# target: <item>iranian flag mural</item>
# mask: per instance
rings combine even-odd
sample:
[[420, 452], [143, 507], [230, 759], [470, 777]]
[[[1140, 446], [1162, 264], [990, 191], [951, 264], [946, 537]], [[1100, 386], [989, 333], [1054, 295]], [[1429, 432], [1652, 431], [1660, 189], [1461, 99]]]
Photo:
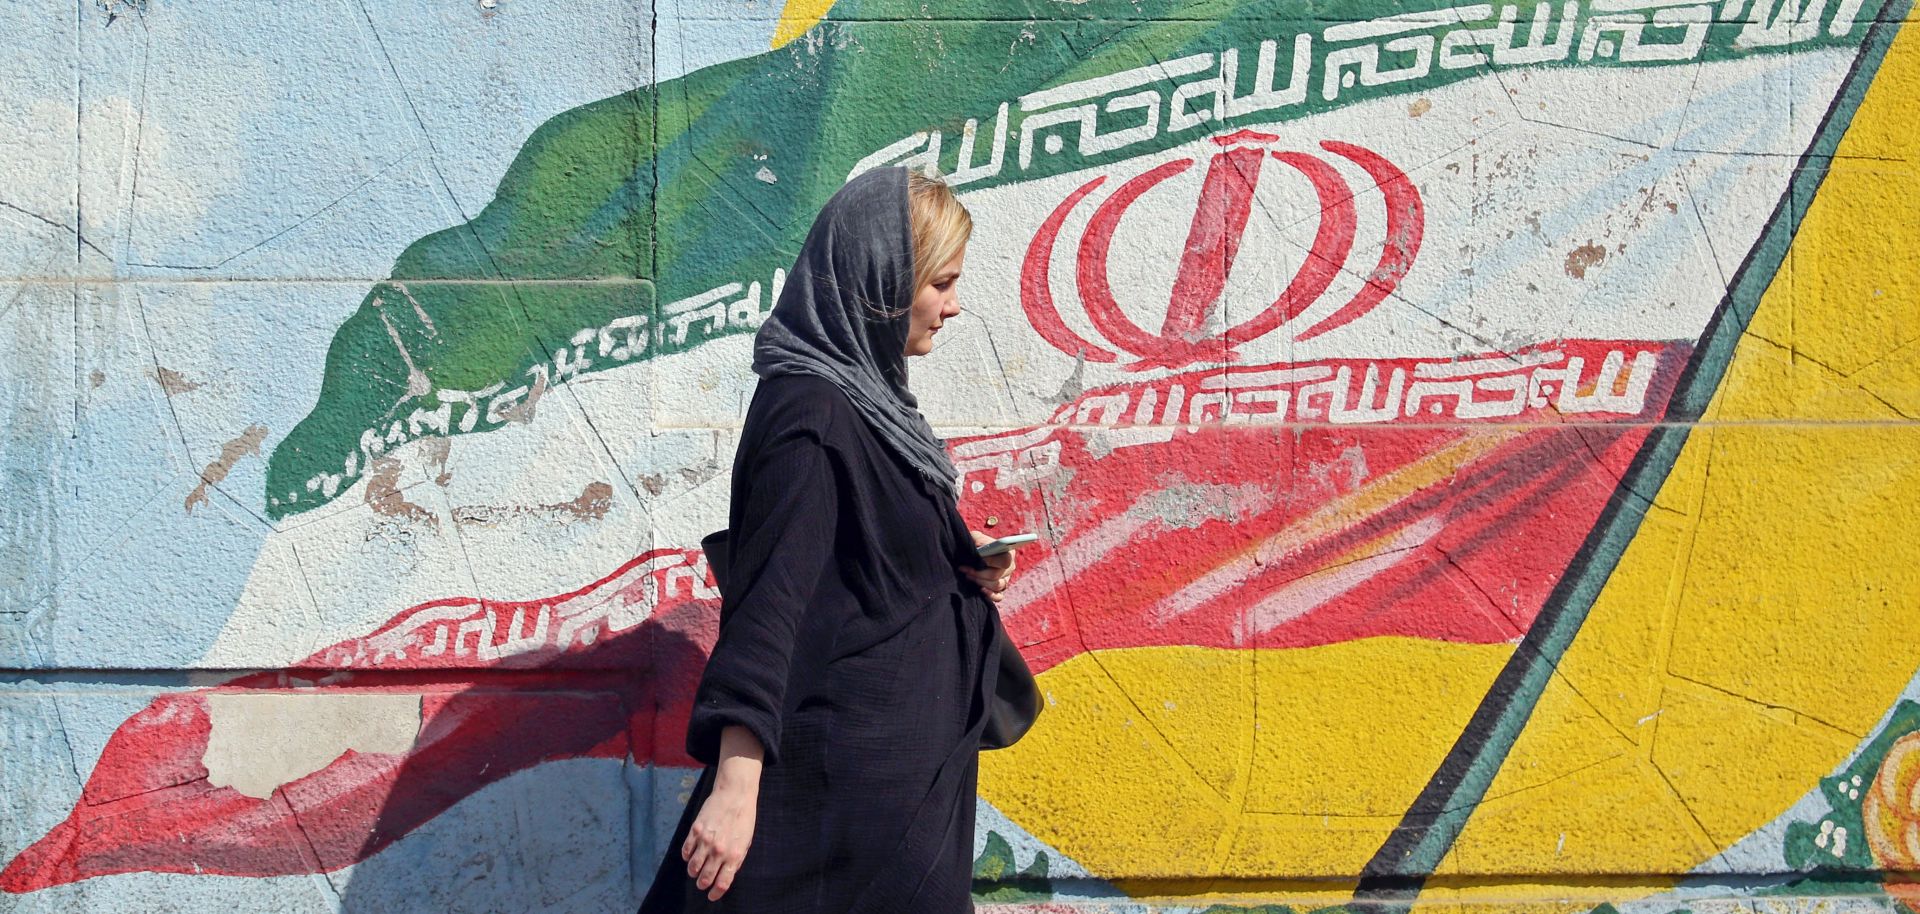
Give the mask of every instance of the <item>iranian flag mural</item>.
[[[698, 536], [722, 525], [734, 437], [752, 387], [748, 351], [815, 211], [851, 175], [898, 164], [945, 176], [975, 216], [955, 332], [913, 368], [913, 384], [961, 470], [962, 509], [975, 529], [1040, 533], [1001, 612], [1049, 699], [1040, 727], [1017, 747], [983, 756], [978, 887], [983, 901], [1070, 906], [1075, 899], [1273, 892], [1304, 908], [1360, 897], [1408, 900], [1437, 878], [1688, 873], [1782, 816], [1850, 753], [1783, 752], [1757, 805], [1737, 783], [1704, 791], [1639, 750], [1713, 755], [1712, 746], [1641, 743], [1639, 701], [1684, 705], [1680, 655], [1765, 632], [1697, 629], [1676, 612], [1690, 547], [1662, 516], [1704, 518], [1704, 424], [1754, 326], [1857, 117], [1877, 116], [1871, 98], [1907, 8], [1897, 0], [1552, 0], [1453, 5], [1412, 2], [925, 4], [844, 1], [773, 47], [562, 111], [527, 137], [484, 209], [410, 243], [310, 359], [323, 381], [296, 425], [256, 437], [265, 532], [254, 568], [192, 686], [161, 691], [110, 729], [75, 798], [1, 860], [0, 888], [21, 902], [125, 878], [322, 877], [349, 899], [359, 872], [419, 841], [423, 883], [468, 879], [435, 821], [510, 779], [617, 769], [594, 843], [629, 847], [611, 895], [516, 883], [502, 909], [587, 909], [643, 891], [696, 770], [680, 739], [719, 609]], [[1475, 814], [1529, 790], [1561, 796], [1565, 822], [1474, 826]], [[1863, 723], [1827, 722], [1863, 737], [1906, 681], [1894, 657]], [[1823, 867], [1802, 823], [1789, 870]], [[746, 29], [742, 22], [687, 19], [679, 29]]]

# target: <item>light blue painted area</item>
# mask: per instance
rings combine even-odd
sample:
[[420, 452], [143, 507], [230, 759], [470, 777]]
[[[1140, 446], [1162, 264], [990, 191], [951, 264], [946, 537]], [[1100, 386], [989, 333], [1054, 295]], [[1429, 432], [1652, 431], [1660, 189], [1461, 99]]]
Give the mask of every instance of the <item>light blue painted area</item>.
[[[333, 2], [261, 8], [218, 4], [43, 3], [13, 7], [0, 46], [0, 145], [0, 411], [0, 477], [9, 487], [0, 581], [0, 667], [177, 669], [195, 664], [218, 634], [274, 532], [264, 519], [262, 458], [313, 405], [331, 335], [407, 244], [482, 209], [530, 132], [557, 113], [652, 81], [651, 15], [647, 6], [502, 0], [497, 5]], [[25, 913], [88, 910], [297, 912], [459, 910], [627, 911], [635, 898], [632, 853], [631, 823], [646, 821], [633, 798], [650, 796], [651, 772], [603, 759], [549, 763], [485, 787], [373, 859], [332, 874], [268, 879], [131, 872], [0, 899], [0, 908]], [[151, 687], [48, 686], [16, 681], [0, 689], [0, 772], [0, 860], [9, 860], [68, 815], [112, 732], [157, 694]], [[704, 24], [698, 48], [675, 48], [673, 71], [764, 50], [770, 23], [739, 20]], [[254, 426], [266, 431], [189, 510], [201, 472]], [[288, 593], [289, 613], [312, 601]]]
[[626, 838], [630, 821], [645, 814], [643, 782], [631, 779], [623, 762], [602, 759], [577, 759], [550, 763], [514, 775], [478, 791], [369, 860], [330, 875], [346, 912], [407, 914], [417, 911], [548, 911], [593, 914], [631, 911], [648, 876], [636, 876]]
[[[143, 14], [123, 5], [115, 19], [82, 3], [77, 37], [58, 34], [59, 6], [49, 6], [41, 34], [24, 36], [23, 46], [47, 63], [81, 55], [72, 80], [32, 79], [45, 98], [14, 100], [9, 107], [37, 113], [49, 141], [77, 136], [87, 237], [112, 255], [113, 275], [124, 278], [380, 279], [404, 245], [434, 230], [466, 221], [489, 202], [502, 175], [534, 128], [557, 113], [653, 82], [656, 41], [666, 46], [660, 78], [765, 50], [771, 20], [736, 17], [730, 3], [678, 3], [662, 14], [704, 17], [696, 26], [656, 30], [647, 4], [573, 4], [549, 0], [501, 0], [490, 9], [475, 3], [330, 1], [261, 10], [214, 4], [149, 4]], [[46, 169], [27, 198], [53, 210], [74, 169]], [[85, 99], [77, 124], [71, 110], [73, 80]]]
[[[488, 201], [500, 177], [532, 130], [555, 113], [647, 83], [652, 77], [646, 8], [628, 5], [507, 2], [488, 12], [475, 4], [369, 3], [335, 0], [260, 10], [211, 4], [154, 6], [105, 26], [83, 22], [82, 78], [88, 106], [100, 111], [99, 143], [122, 141], [126, 177], [88, 232], [114, 253], [118, 276], [146, 278], [310, 278], [369, 281], [383, 277], [400, 249], [423, 234], [464, 221]], [[111, 122], [122, 104], [131, 123]]]
[[634, 819], [633, 861], [638, 892], [643, 896], [669, 849], [669, 844], [702, 769], [635, 765], [629, 767], [630, 777], [636, 785], [636, 791], [644, 790], [651, 799], [647, 814]]
[[1884, 895], [1776, 895], [1756, 902], [1754, 896], [1768, 887], [1737, 883], [1700, 886], [1659, 894], [1643, 899], [1617, 904], [1614, 909], [1620, 914], [1794, 914], [1905, 914], [1905, 909]]
[[[263, 518], [263, 455], [318, 395], [321, 368], [311, 354], [324, 351], [339, 318], [341, 285], [320, 283], [119, 282], [81, 288], [76, 296], [60, 286], [34, 285], [17, 311], [18, 330], [40, 338], [72, 332], [77, 311], [80, 333], [47, 345], [23, 346], [0, 385], [15, 405], [19, 434], [0, 447], [0, 465], [29, 497], [11, 500], [10, 508], [23, 516], [20, 537], [7, 545], [31, 571], [1, 591], [31, 640], [0, 644], [0, 664], [18, 667], [176, 668], [191, 665], [204, 653], [238, 599], [271, 528]], [[208, 466], [227, 464], [226, 477], [195, 496]], [[61, 391], [39, 410], [23, 407], [42, 391]], [[243, 446], [257, 437], [258, 454]]]
[[661, 0], [656, 5], [658, 16], [655, 37], [655, 62], [662, 82], [702, 68], [767, 52], [777, 21], [780, 4], [769, 2], [741, 2], [737, 0]]
[[21, 896], [6, 896], [10, 914], [68, 914], [83, 911], [138, 911], [177, 914], [210, 911], [230, 911], [251, 914], [335, 914], [341, 910], [323, 876], [253, 878], [200, 875], [185, 877], [175, 874], [134, 873], [103, 880], [90, 880]]
[[[482, 209], [527, 136], [553, 114], [645, 84], [655, 78], [652, 10], [644, 4], [332, 2], [259, 8], [214, 4], [42, 4], [2, 38], [0, 126], [10, 179], [0, 205], [0, 277], [85, 277], [85, 282], [10, 284], [0, 307], [0, 396], [11, 432], [0, 446], [0, 478], [31, 497], [9, 499], [12, 535], [0, 555], [21, 573], [0, 583], [0, 666], [172, 668], [196, 664], [221, 630], [274, 529], [264, 520], [263, 459], [316, 401], [330, 337], [407, 244]], [[676, 3], [671, 14], [701, 17], [691, 42], [669, 41], [667, 76], [765, 49], [771, 14], [733, 3]], [[203, 471], [219, 461], [226, 475], [186, 509]], [[252, 443], [230, 462], [222, 454], [235, 440]]]
[[[43, 1], [9, 4], [0, 25], [0, 106], [0, 206], [0, 277], [66, 276], [77, 255], [74, 232], [77, 204], [78, 160], [76, 29], [72, 4]], [[0, 314], [6, 314], [10, 306], [0, 303]]]

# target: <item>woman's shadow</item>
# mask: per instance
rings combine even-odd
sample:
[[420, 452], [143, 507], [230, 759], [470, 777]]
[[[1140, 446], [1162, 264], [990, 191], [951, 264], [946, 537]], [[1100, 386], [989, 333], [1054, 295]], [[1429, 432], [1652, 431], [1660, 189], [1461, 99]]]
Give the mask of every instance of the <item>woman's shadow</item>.
[[[717, 626], [717, 601], [681, 602], [622, 633], [542, 668], [454, 674], [394, 674], [395, 690], [411, 685], [421, 698], [422, 727], [396, 775], [366, 782], [365, 796], [336, 798], [336, 803], [375, 805], [370, 815], [329, 815], [329, 822], [357, 823], [366, 834], [325, 834], [328, 824], [301, 823], [346, 914], [440, 912], [632, 912], [647, 888], [700, 769], [682, 749], [688, 709]], [[329, 847], [344, 859], [326, 860]]]

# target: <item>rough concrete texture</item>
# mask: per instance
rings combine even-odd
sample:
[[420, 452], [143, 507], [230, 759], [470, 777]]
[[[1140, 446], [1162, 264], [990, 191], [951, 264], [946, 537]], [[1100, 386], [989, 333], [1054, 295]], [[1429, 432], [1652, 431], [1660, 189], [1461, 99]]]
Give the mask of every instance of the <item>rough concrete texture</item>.
[[912, 381], [962, 471], [963, 511], [979, 530], [1039, 532], [1002, 614], [1044, 688], [1049, 710], [1024, 742], [984, 756], [976, 839], [981, 910], [1012, 912], [1453, 911], [1920, 911], [1920, 573], [1920, 216], [1920, 35], [1905, 0], [1083, 0], [663, 0], [655, 5], [506, 0], [276, 5], [48, 0], [9, 5], [0, 47], [0, 823], [0, 911], [627, 911], [643, 889], [696, 774], [680, 738], [718, 608], [697, 539], [722, 524], [751, 343], [818, 204], [860, 169], [899, 163], [947, 174], [977, 219], [956, 318]]

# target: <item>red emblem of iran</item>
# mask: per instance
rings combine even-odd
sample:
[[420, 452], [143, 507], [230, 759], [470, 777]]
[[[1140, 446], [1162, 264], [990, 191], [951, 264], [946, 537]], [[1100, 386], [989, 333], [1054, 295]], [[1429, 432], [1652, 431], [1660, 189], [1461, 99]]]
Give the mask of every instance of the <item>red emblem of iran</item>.
[[[1064, 352], [1098, 362], [1120, 362], [1122, 351], [1133, 357], [1127, 369], [1174, 368], [1238, 358], [1236, 347], [1286, 326], [1297, 341], [1310, 339], [1358, 319], [1391, 294], [1411, 267], [1421, 241], [1425, 215], [1419, 195], [1405, 173], [1377, 153], [1350, 143], [1322, 141], [1321, 150], [1352, 162], [1370, 177], [1385, 203], [1386, 238], [1376, 262], [1354, 265], [1365, 273], [1362, 287], [1339, 307], [1301, 328], [1289, 326], [1327, 292], [1354, 252], [1357, 219], [1354, 188], [1324, 157], [1272, 148], [1279, 136], [1243, 130], [1212, 140], [1223, 149], [1210, 158], [1180, 258], [1164, 320], [1158, 334], [1140, 327], [1120, 309], [1110, 285], [1107, 266], [1115, 235], [1130, 207], [1153, 187], [1193, 167], [1194, 157], [1167, 162], [1126, 180], [1096, 206], [1079, 240], [1074, 277], [1089, 321], [1113, 348], [1095, 345], [1068, 327], [1057, 312], [1051, 286], [1050, 263], [1067, 219], [1109, 176], [1096, 177], [1071, 193], [1048, 215], [1026, 251], [1021, 274], [1021, 301], [1032, 325], [1047, 342]], [[1273, 159], [1304, 174], [1317, 196], [1320, 222], [1304, 262], [1272, 303], [1245, 321], [1208, 336], [1204, 331], [1220, 302], [1242, 242], [1264, 166]]]

